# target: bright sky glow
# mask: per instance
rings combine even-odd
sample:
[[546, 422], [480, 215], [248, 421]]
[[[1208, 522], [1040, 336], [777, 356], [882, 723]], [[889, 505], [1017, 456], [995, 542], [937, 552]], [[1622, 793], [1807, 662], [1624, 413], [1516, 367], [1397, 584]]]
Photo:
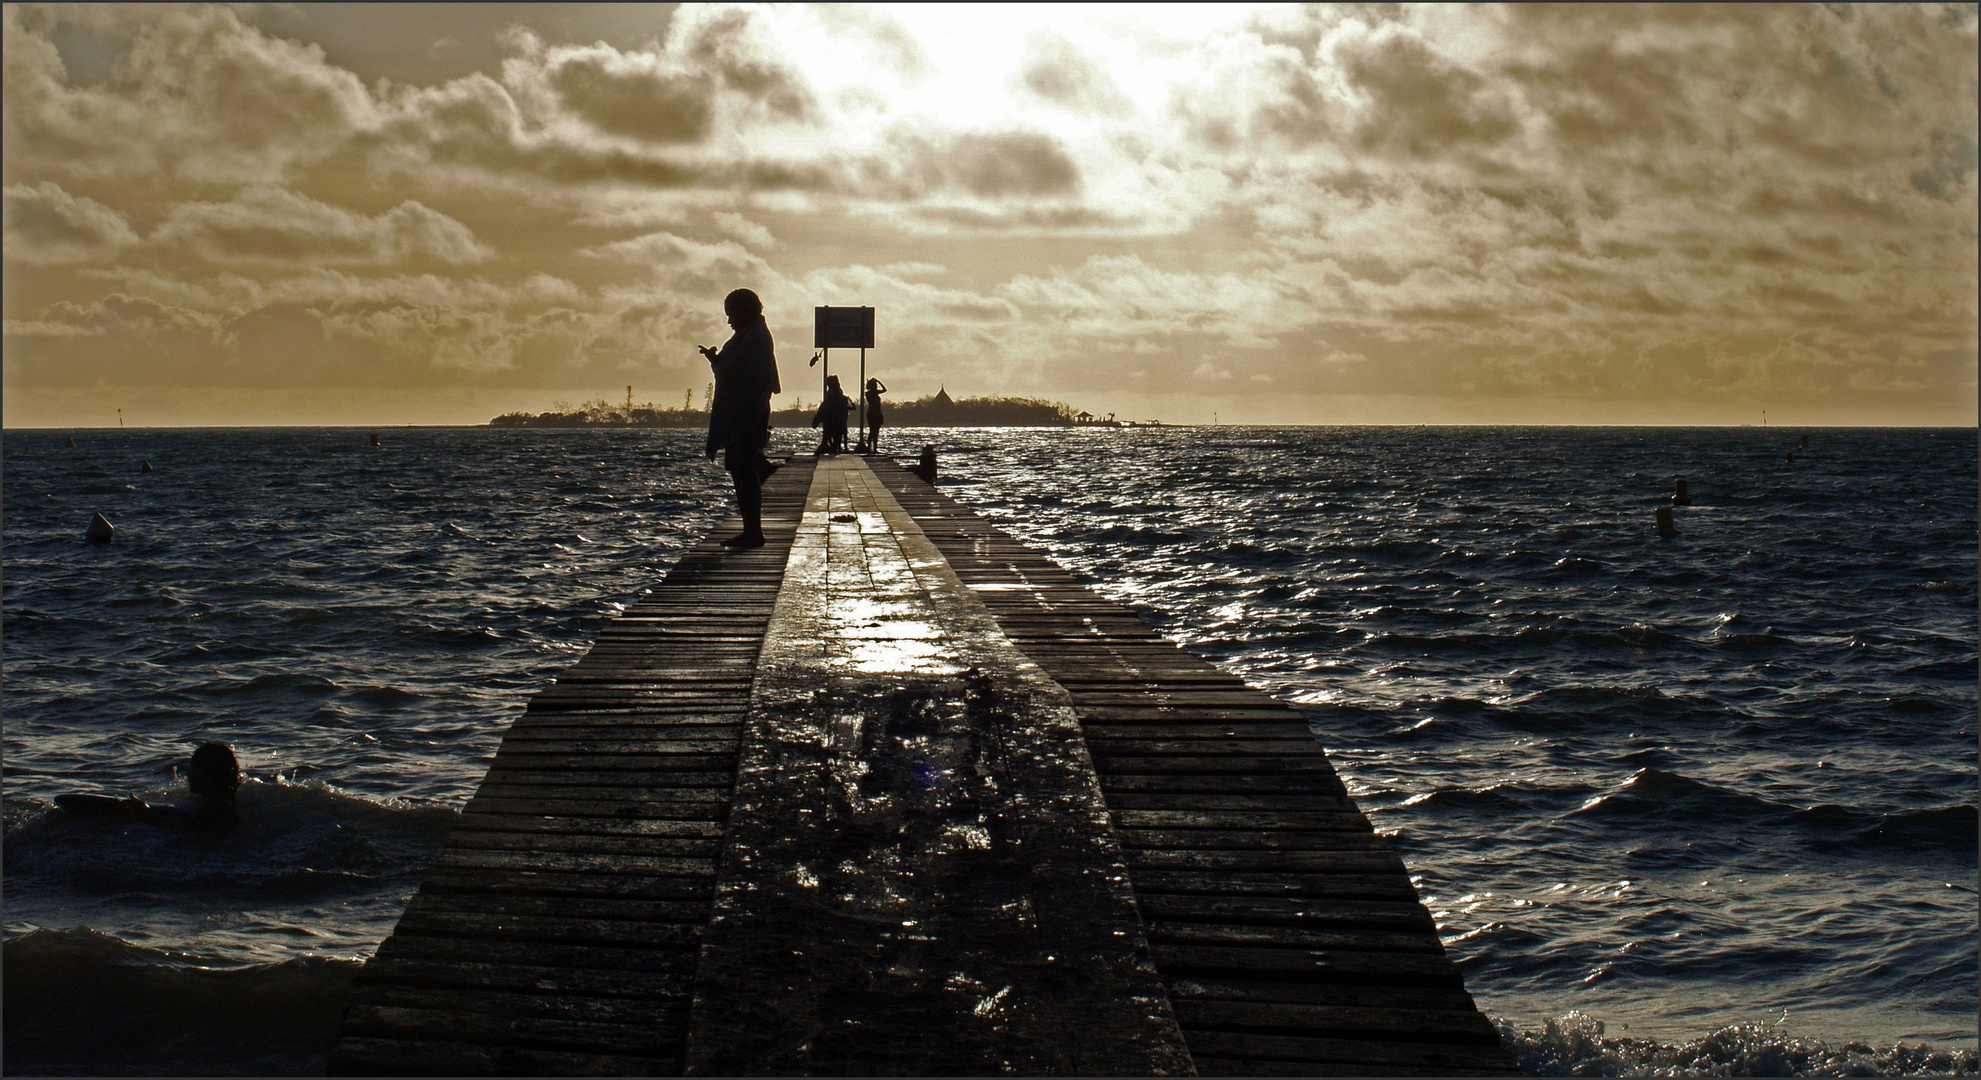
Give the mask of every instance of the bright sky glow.
[[1752, 7], [1065, 5], [731, 6], [308, 4], [263, 7], [9, 6], [5, 7], [5, 424], [187, 423], [479, 422], [500, 411], [599, 397], [672, 402], [707, 379], [693, 345], [721, 339], [720, 295], [741, 284], [762, 292], [788, 368], [802, 366], [814, 304], [873, 304], [881, 314], [874, 364], [898, 396], [1016, 394], [1175, 422], [1332, 423], [1758, 423], [1970, 424], [1976, 421], [1976, 19], [1971, 5]]

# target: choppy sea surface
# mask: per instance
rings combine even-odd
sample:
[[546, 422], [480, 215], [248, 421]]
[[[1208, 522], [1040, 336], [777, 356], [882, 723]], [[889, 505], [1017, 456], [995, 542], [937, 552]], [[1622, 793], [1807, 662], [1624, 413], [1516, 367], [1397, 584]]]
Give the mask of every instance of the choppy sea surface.
[[[1474, 995], [1530, 1072], [1713, 1074], [1974, 1073], [1977, 999], [1977, 438], [1974, 429], [1222, 428], [889, 431], [902, 453], [935, 444], [946, 490], [1197, 652], [1300, 708], [1376, 828], [1393, 836]], [[319, 1072], [353, 971], [387, 933], [523, 704], [726, 511], [726, 476], [699, 458], [700, 432], [442, 429], [364, 429], [5, 431], [0, 548], [4, 725], [4, 1070], [10, 1073]], [[247, 769], [243, 830], [222, 839], [68, 820], [49, 805], [65, 790], [183, 798], [183, 763], [195, 742], [231, 741]], [[1694, 495], [1665, 541], [1651, 520], [1680, 476]], [[114, 544], [86, 544], [83, 529], [99, 510], [118, 527]], [[772, 452], [809, 450], [808, 433], [779, 432]]]

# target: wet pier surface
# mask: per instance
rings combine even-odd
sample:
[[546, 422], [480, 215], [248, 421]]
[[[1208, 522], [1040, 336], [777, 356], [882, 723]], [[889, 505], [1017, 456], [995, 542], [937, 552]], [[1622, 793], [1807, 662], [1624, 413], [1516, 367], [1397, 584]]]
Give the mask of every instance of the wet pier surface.
[[1301, 716], [1182, 650], [889, 460], [842, 457], [791, 462], [766, 484], [765, 548], [737, 553], [705, 540], [621, 618], [517, 720], [398, 928], [359, 975], [332, 1073], [889, 1074], [1516, 1074], [1446, 956], [1398, 858], [1353, 805]]

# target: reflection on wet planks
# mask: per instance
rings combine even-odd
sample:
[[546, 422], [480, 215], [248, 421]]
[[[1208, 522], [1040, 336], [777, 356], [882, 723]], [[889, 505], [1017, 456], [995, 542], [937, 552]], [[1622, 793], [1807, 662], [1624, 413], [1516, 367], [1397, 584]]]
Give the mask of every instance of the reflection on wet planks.
[[739, 526], [730, 520], [680, 561], [657, 587], [608, 626], [588, 654], [538, 695], [506, 734], [488, 773], [396, 929], [361, 972], [329, 1072], [369, 1074], [670, 1074], [680, 1072], [695, 967], [710, 908], [751, 677], [810, 480], [813, 462], [801, 459], [780, 470], [765, 486], [765, 548], [739, 552], [718, 545]]
[[875, 460], [872, 468], [1013, 641], [1071, 694], [1124, 854], [1152, 951], [1198, 1071], [1206, 1075], [1519, 1074], [1447, 956], [1401, 862], [1354, 805], [1301, 716], [1158, 636], [1132, 613], [1095, 595], [1049, 559], [1008, 537], [893, 463]]

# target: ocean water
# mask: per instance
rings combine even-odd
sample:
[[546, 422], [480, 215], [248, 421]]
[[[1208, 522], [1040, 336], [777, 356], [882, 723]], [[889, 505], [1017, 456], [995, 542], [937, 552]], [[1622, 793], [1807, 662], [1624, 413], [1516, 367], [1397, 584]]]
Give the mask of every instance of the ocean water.
[[[1975, 430], [1227, 428], [889, 431], [902, 455], [935, 444], [947, 490], [1191, 648], [1299, 707], [1376, 827], [1394, 837], [1474, 995], [1531, 1072], [1594, 1074], [1974, 1073], [1977, 1000], [1977, 443]], [[5, 1071], [279, 1073], [319, 1071], [353, 970], [385, 935], [523, 703], [725, 511], [726, 477], [698, 456], [699, 432], [445, 429], [358, 429], [6, 431], [3, 544]], [[233, 742], [248, 774], [245, 828], [224, 840], [68, 821], [48, 806], [63, 791], [182, 796], [184, 756], [207, 737]], [[1682, 475], [1694, 493], [1672, 540], [1657, 539], [1651, 513]], [[120, 530], [110, 546], [82, 541], [97, 510]], [[809, 433], [779, 432], [772, 451], [807, 450]]]

